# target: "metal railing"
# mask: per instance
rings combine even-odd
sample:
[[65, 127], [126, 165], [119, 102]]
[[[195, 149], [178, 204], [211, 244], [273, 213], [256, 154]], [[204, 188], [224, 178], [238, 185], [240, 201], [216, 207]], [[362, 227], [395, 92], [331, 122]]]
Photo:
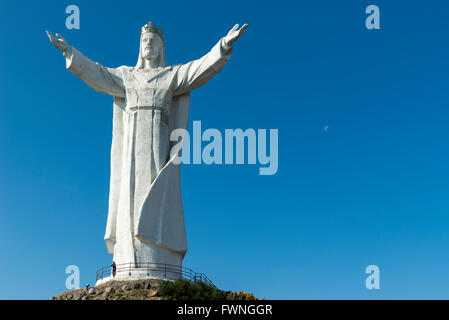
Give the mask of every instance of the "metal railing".
[[[201, 281], [208, 285], [213, 285], [212, 281], [203, 273], [198, 273], [189, 268], [184, 267], [177, 265], [147, 262], [145, 263], [131, 263], [117, 264], [116, 267], [115, 274], [127, 274], [131, 277], [133, 273], [141, 274], [145, 271], [147, 276], [150, 276], [157, 272], [167, 278], [182, 278], [190, 281], [196, 283], [197, 281]], [[106, 277], [113, 276], [113, 269], [111, 265], [106, 267], [103, 267], [97, 270], [96, 277], [96, 281], [101, 280]]]

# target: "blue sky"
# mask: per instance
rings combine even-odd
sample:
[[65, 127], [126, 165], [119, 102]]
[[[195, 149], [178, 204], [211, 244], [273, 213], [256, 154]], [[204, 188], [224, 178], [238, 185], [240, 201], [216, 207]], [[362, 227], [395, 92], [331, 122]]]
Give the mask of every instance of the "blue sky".
[[[247, 31], [235, 45], [233, 57], [223, 71], [203, 87], [192, 93], [190, 120], [201, 120], [203, 128], [252, 128], [279, 129], [279, 172], [272, 176], [260, 176], [256, 165], [183, 165], [182, 188], [189, 250], [183, 264], [208, 275], [218, 287], [228, 290], [245, 290], [270, 299], [446, 299], [449, 295], [449, 153], [447, 124], [449, 117], [449, 55], [447, 14], [449, 7], [447, 1], [253, 1], [231, 1], [216, 3], [208, 1], [159, 1], [148, 2], [130, 1], [0, 1], [0, 212], [0, 299], [45, 299], [65, 290], [66, 265], [79, 265], [82, 285], [95, 283], [95, 270], [112, 262], [103, 240], [107, 214], [110, 148], [112, 128], [112, 98], [94, 91], [66, 70], [63, 55], [49, 43], [44, 31], [58, 32], [85, 55], [109, 67], [136, 64], [140, 28], [148, 19], [164, 27], [168, 64], [183, 63], [204, 55], [235, 23], [249, 23]], [[381, 30], [365, 29], [365, 8], [374, 3], [381, 9]], [[65, 29], [65, 8], [72, 3], [80, 6], [81, 30]], [[364, 268], [371, 264], [379, 265], [381, 290], [366, 290]]]

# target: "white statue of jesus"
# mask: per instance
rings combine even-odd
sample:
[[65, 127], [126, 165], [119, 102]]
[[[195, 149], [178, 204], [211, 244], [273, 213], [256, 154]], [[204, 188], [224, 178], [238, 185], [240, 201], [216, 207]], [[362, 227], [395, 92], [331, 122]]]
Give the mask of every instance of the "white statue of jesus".
[[237, 24], [203, 58], [179, 65], [167, 66], [165, 56], [165, 41], [161, 29], [150, 22], [141, 29], [139, 56], [136, 67], [122, 66], [115, 68], [108, 68], [87, 58], [57, 33], [55, 37], [47, 31], [49, 39], [58, 49], [62, 50], [66, 60], [66, 67], [95, 90], [114, 96], [113, 113], [113, 137], [111, 155], [111, 171], [109, 207], [105, 239], [109, 253], [113, 254], [113, 259], [118, 266], [125, 264], [136, 266], [147, 262], [168, 264], [180, 266], [187, 251], [187, 245], [180, 186], [180, 166], [172, 162], [177, 155], [170, 157], [170, 148], [174, 142], [170, 142], [170, 133], [175, 129], [187, 127], [190, 97], [189, 92], [203, 85], [222, 69], [230, 58], [233, 44], [243, 33], [247, 27], [246, 23], [240, 29]]

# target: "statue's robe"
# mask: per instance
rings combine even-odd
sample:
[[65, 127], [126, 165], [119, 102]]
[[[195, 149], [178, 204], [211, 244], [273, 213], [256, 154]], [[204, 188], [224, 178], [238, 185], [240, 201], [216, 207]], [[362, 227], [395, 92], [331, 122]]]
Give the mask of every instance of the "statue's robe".
[[66, 67], [96, 91], [106, 93], [114, 97], [113, 112], [113, 138], [111, 154], [111, 171], [109, 208], [105, 238], [109, 253], [113, 253], [115, 264], [151, 262], [180, 265], [187, 250], [187, 245], [180, 186], [180, 166], [173, 163], [174, 157], [170, 158], [170, 148], [174, 142], [170, 142], [170, 134], [174, 129], [187, 127], [190, 97], [190, 91], [204, 84], [222, 69], [231, 56], [232, 49], [221, 39], [207, 55], [186, 64], [144, 70], [126, 66], [115, 68], [108, 68], [85, 57], [76, 49], [72, 47], [65, 51]]

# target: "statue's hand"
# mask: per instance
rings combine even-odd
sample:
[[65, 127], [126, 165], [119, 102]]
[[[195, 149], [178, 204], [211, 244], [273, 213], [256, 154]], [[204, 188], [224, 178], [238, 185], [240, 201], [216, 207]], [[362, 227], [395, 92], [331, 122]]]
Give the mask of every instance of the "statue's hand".
[[240, 38], [240, 37], [248, 26], [249, 25], [245, 24], [239, 29], [238, 30], [239, 24], [236, 24], [228, 33], [226, 37], [224, 38], [225, 44], [229, 45], [227, 46], [232, 46], [233, 42]]
[[50, 40], [54, 46], [64, 52], [65, 51], [69, 48], [69, 46], [65, 39], [63, 37], [56, 33], [56, 37], [55, 37], [50, 33], [47, 30], [46, 32]]

